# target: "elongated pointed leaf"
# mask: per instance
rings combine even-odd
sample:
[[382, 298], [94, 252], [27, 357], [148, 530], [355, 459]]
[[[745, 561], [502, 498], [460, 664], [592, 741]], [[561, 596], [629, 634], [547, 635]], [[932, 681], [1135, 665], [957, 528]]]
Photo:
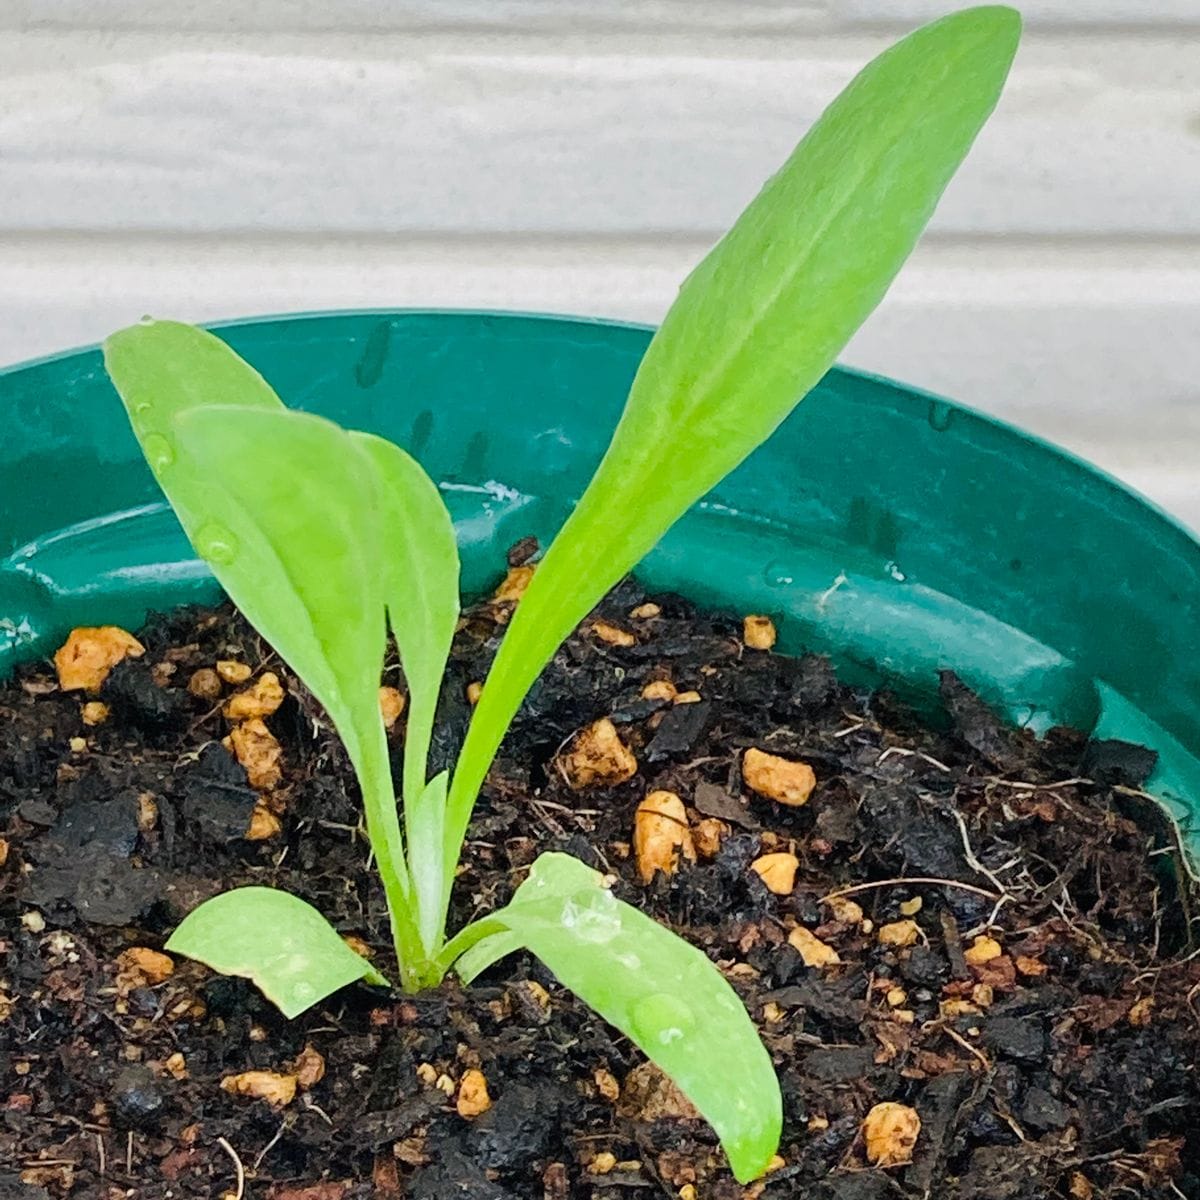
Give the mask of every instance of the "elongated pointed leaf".
[[[247, 618], [284, 657], [341, 727], [361, 698], [350, 701], [373, 677], [364, 667], [382, 662], [384, 635], [382, 578], [372, 559], [374, 527], [361, 524], [375, 519], [374, 489], [367, 469], [341, 429], [317, 418], [288, 412], [258, 373], [213, 335], [182, 323], [160, 321], [131, 327], [107, 339], [104, 360], [149, 464], [194, 547]], [[181, 421], [216, 409], [219, 415], [194, 423], [187, 447], [181, 443]], [[310, 540], [305, 527], [311, 518], [315, 523]]]
[[343, 429], [321, 418], [287, 410], [259, 375], [213, 335], [174, 322], [150, 322], [114, 334], [105, 345], [105, 365], [126, 407], [145, 456], [193, 545], [246, 618], [267, 639], [325, 707], [347, 747], [361, 784], [369, 829], [399, 945], [414, 963], [422, 957], [410, 901], [401, 830], [392, 787], [386, 739], [378, 707], [378, 683], [386, 639], [384, 568], [380, 551], [380, 494], [373, 461]]
[[[186, 480], [171, 452], [170, 437], [174, 419], [183, 411], [216, 403], [268, 409], [282, 409], [282, 403], [267, 381], [224, 342], [205, 330], [176, 321], [147, 321], [112, 334], [104, 343], [104, 364], [125, 406], [134, 431], [151, 468], [164, 490], [171, 488], [186, 494], [191, 486], [199, 487], [203, 482]], [[166, 439], [165, 448], [156, 438]]]
[[457, 857], [448, 857], [444, 837], [448, 775], [427, 783], [427, 761], [439, 694], [459, 614], [459, 561], [453, 522], [436, 485], [414, 459], [394, 444], [373, 435], [352, 432], [351, 439], [375, 467], [381, 504], [381, 542], [387, 610], [410, 694], [404, 753], [405, 820], [413, 895], [422, 942], [430, 957], [438, 952], [444, 930], [444, 916]]
[[998, 99], [1020, 36], [1020, 16], [1006, 7], [981, 7], [960, 12], [921, 28], [870, 63], [835, 100], [726, 236], [687, 279], [641, 363], [618, 430], [589, 488], [545, 556], [520, 603], [483, 690], [450, 792], [450, 835], [461, 839], [477, 792], [501, 739], [529, 686], [561, 642], [613, 584], [631, 569], [685, 511], [766, 439], [820, 377], [879, 301], [915, 244], [942, 193]]
[[344, 430], [321, 417], [295, 412], [209, 406], [180, 413], [173, 425], [180, 460], [213, 485], [197, 528], [186, 531], [239, 609], [287, 661], [329, 712], [358, 770], [371, 837], [390, 898], [407, 894], [401, 839], [378, 700], [378, 685], [385, 645], [383, 574], [379, 561], [378, 497], [371, 463]]
[[423, 947], [430, 958], [434, 958], [441, 948], [445, 931], [443, 925], [444, 901], [448, 896], [455, 864], [447, 865], [444, 847], [445, 819], [449, 772], [443, 771], [426, 785], [419, 795], [405, 802], [405, 819], [408, 844], [408, 859], [413, 899], [417, 912], [417, 923]]
[[376, 497], [370, 467], [342, 428], [320, 417], [284, 410], [267, 412], [213, 404], [178, 415], [173, 426], [180, 462], [212, 484], [201, 518], [186, 532], [232, 599], [323, 703], [347, 741], [360, 734], [357, 729], [341, 729], [363, 714], [378, 718], [378, 677], [384, 656], [385, 634], [382, 574], [377, 561], [378, 534]]
[[502, 925], [509, 931], [492, 934], [460, 960], [460, 970], [470, 978], [503, 954], [523, 944], [545, 963], [562, 984], [629, 1037], [671, 1077], [718, 1133], [735, 1175], [744, 1183], [763, 1173], [778, 1145], [782, 1120], [782, 1101], [772, 1064], [740, 999], [705, 955], [604, 888], [599, 874], [569, 856], [550, 852], [539, 857], [511, 903], [485, 919], [485, 926]]
[[368, 961], [352, 951], [324, 917], [308, 903], [279, 890], [263, 887], [247, 887], [229, 891], [204, 902], [189, 914], [166, 943], [167, 950], [192, 958], [223, 974], [249, 978], [290, 1020], [344, 986], [361, 979], [385, 987], [389, 983]]
[[406, 730], [404, 791], [407, 800], [414, 804], [425, 788], [427, 758], [439, 693], [459, 614], [459, 562], [453, 522], [437, 487], [417, 462], [396, 445], [373, 435], [353, 432], [352, 439], [376, 466], [382, 505], [381, 549], [384, 559], [387, 608], [409, 691], [409, 713]]

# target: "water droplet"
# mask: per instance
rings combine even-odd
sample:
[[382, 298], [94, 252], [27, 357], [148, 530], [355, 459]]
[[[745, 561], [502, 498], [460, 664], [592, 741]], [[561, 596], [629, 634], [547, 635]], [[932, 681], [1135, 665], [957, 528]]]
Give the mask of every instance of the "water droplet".
[[795, 571], [791, 564], [783, 560], [776, 560], [771, 562], [764, 568], [763, 577], [768, 586], [775, 587], [787, 587], [794, 583], [796, 575]]
[[901, 570], [898, 564], [894, 561], [890, 561], [885, 564], [884, 570], [895, 582], [905, 582], [907, 578], [906, 574]]
[[941, 432], [948, 430], [954, 420], [955, 412], [951, 405], [942, 401], [932, 400], [929, 405], [928, 412], [928, 423], [935, 430]]
[[686, 1037], [696, 1026], [695, 1016], [690, 1007], [678, 997], [667, 993], [655, 993], [641, 999], [634, 1004], [630, 1017], [633, 1031], [643, 1041], [666, 1046]]
[[215, 524], [204, 525], [196, 536], [196, 549], [203, 558], [218, 565], [227, 565], [233, 561], [239, 548], [237, 540], [233, 533], [223, 526]]
[[143, 315], [139, 321], [139, 325], [147, 326], [155, 324], [157, 319], [150, 315]]
[[621, 924], [614, 897], [608, 891], [599, 891], [583, 905], [570, 898], [564, 902], [560, 918], [564, 928], [571, 929], [580, 940], [593, 943], [605, 943], [611, 941], [620, 932]]
[[149, 464], [154, 471], [160, 471], [172, 465], [175, 457], [173, 449], [167, 439], [162, 434], [147, 434], [143, 441], [143, 447], [145, 455]]
[[135, 403], [133, 407], [133, 411], [135, 415], [143, 415], [151, 411], [154, 407], [152, 402], [148, 400], [143, 400]]

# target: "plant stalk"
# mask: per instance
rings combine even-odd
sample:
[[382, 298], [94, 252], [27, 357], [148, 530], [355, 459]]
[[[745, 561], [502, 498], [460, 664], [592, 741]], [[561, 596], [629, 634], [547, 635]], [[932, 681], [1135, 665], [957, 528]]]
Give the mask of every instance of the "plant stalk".
[[368, 837], [384, 889], [402, 986], [407, 993], [414, 993], [440, 982], [442, 976], [429, 960], [418, 929], [397, 804], [393, 786], [385, 731], [377, 710], [372, 721], [363, 724], [373, 732], [366, 743], [348, 747], [361, 787]]

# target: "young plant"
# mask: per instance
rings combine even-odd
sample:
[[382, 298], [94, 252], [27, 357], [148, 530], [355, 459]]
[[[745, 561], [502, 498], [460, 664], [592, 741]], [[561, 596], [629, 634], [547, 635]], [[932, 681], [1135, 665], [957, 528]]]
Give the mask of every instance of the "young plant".
[[[717, 1130], [738, 1179], [757, 1177], [777, 1149], [782, 1103], [770, 1060], [735, 993], [706, 956], [612, 895], [599, 874], [563, 854], [541, 855], [509, 904], [446, 939], [450, 891], [473, 805], [506, 730], [540, 670], [579, 622], [690, 506], [763, 442], [821, 376], [888, 288], [999, 96], [1019, 39], [1020, 18], [1006, 7], [962, 11], [918, 30], [869, 64], [837, 98], [730, 231], [687, 279], [642, 362], [609, 449], [581, 500], [549, 548], [515, 614], [485, 685], [453, 776], [428, 777], [427, 761], [437, 699], [459, 610], [457, 554], [453, 527], [436, 487], [412, 458], [388, 441], [285, 408], [265, 381], [214, 336], [182, 324], [148, 321], [111, 337], [104, 358], [152, 470], [190, 538], [230, 597], [324, 706], [346, 746], [361, 788], [368, 832], [387, 900], [402, 984], [408, 991], [433, 986], [454, 966], [466, 982], [507, 953], [525, 947], [670, 1075]], [[387, 982], [308, 905], [277, 890], [238, 888], [197, 907], [167, 945], [226, 973], [247, 976], [290, 1017], [352, 981]], [[399, 804], [396, 799], [377, 694], [389, 625], [411, 695]]]

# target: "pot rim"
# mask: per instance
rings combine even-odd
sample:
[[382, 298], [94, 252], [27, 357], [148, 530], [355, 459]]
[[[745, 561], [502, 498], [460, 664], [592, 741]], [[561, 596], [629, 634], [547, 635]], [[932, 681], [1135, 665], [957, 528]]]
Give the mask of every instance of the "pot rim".
[[[284, 322], [293, 323], [330, 318], [432, 316], [507, 318], [619, 329], [652, 335], [659, 327], [652, 323], [535, 309], [480, 308], [449, 306], [371, 306], [272, 312], [243, 317], [225, 317], [197, 322], [200, 327], [214, 332]], [[1060, 458], [1123, 493], [1133, 497], [1190, 542], [1200, 555], [1200, 530], [1195, 530], [1160, 504], [1108, 470], [1067, 447], [974, 406], [897, 377], [838, 361], [830, 370], [841, 375], [905, 391], [911, 395], [943, 404], [981, 423], [997, 428]], [[0, 366], [0, 379], [24, 370], [51, 365], [59, 361], [102, 350], [102, 342], [81, 343], [71, 347]]]

